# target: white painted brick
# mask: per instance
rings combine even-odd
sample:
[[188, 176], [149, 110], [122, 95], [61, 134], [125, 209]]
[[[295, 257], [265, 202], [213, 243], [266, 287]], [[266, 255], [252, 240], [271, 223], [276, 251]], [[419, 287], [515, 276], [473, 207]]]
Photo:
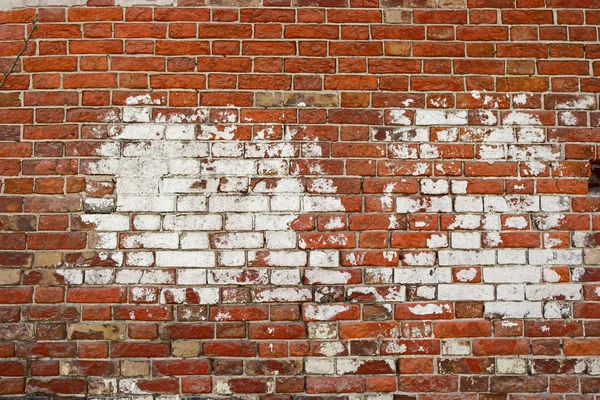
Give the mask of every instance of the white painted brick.
[[246, 143], [244, 158], [258, 158], [281, 157], [283, 158], [292, 157], [296, 154], [297, 147], [291, 143]]
[[211, 230], [213, 231], [220, 230], [222, 226], [222, 219], [221, 215], [215, 214], [209, 214], [205, 215], [168, 215], [163, 218], [163, 227], [165, 230], [176, 231], [204, 231]]
[[250, 182], [248, 177], [228, 177], [222, 180], [219, 187], [219, 192], [230, 193], [246, 193], [248, 190]]
[[483, 212], [483, 198], [478, 196], [457, 196], [454, 200], [454, 206], [456, 212]]
[[[159, 111], [155, 117], [155, 121], [161, 123], [171, 123], [175, 124], [182, 123], [199, 123], [206, 122], [208, 119], [209, 113], [208, 109], [200, 108], [194, 108], [191, 113], [186, 114], [182, 113], [172, 113], [164, 114]], [[132, 3], [142, 1], [140, 0], [118, 0], [121, 1], [128, 2]], [[160, 2], [167, 1], [174, 2], [171, 0], [149, 0], [152, 2], [158, 1]]]
[[[314, 339], [337, 339], [337, 324], [333, 323], [322, 323], [308, 323], [308, 330], [309, 338]], [[331, 357], [337, 354], [341, 354], [345, 351], [346, 347], [342, 343], [338, 342], [326, 342], [321, 345], [321, 351], [325, 350], [325, 353]]]
[[586, 359], [587, 369], [587, 374], [595, 376], [600, 375], [600, 358], [588, 358]]
[[534, 114], [525, 112], [516, 111], [512, 111], [504, 116], [502, 120], [502, 125], [517, 125], [521, 126], [538, 125], [542, 125], [541, 120], [540, 122], [539, 117]]
[[447, 283], [452, 282], [452, 273], [450, 268], [402, 268], [394, 269], [394, 283], [411, 284], [424, 284]]
[[318, 282], [322, 282], [322, 284], [347, 284], [351, 277], [351, 275], [349, 272], [336, 270], [312, 269], [313, 268], [304, 270], [304, 276], [306, 283], [310, 285]]
[[97, 161], [90, 162], [88, 167], [90, 175], [115, 175], [119, 169], [120, 160], [116, 159], [110, 159], [104, 158], [106, 159], [101, 159]]
[[148, 248], [171, 249], [177, 249], [179, 246], [179, 235], [176, 233], [146, 232], [141, 234], [131, 235], [124, 238], [121, 242], [124, 248]]
[[191, 269], [182, 269], [177, 271], [177, 284], [184, 285], [191, 285], [206, 284], [207, 280], [207, 274], [205, 269], [189, 268]]
[[255, 229], [260, 231], [267, 230], [290, 230], [290, 224], [298, 218], [298, 214], [257, 214], [255, 222]]
[[313, 250], [309, 252], [309, 265], [312, 267], [336, 267], [340, 265], [340, 259], [339, 252], [335, 250]]
[[209, 212], [259, 212], [268, 211], [268, 196], [217, 196], [219, 195], [209, 197]]
[[584, 248], [589, 246], [590, 240], [590, 232], [571, 232], [571, 238], [572, 246], [578, 248]]
[[500, 232], [487, 232], [483, 238], [484, 247], [489, 248], [499, 247], [503, 241], [502, 240], [502, 236], [501, 238]]
[[104, 285], [111, 284], [114, 279], [114, 271], [111, 269], [96, 269], [92, 270], [85, 270], [85, 283], [92, 285]]
[[154, 256], [152, 252], [127, 252], [126, 255], [127, 265], [131, 266], [140, 267], [147, 267], [151, 266], [154, 262]]
[[481, 137], [483, 143], [510, 143], [515, 141], [516, 139], [514, 128], [506, 127], [470, 127], [462, 132], [462, 140], [466, 142], [474, 141], [479, 142]]
[[219, 142], [217, 143], [212, 143], [211, 148], [211, 153], [213, 157], [220, 158], [233, 158], [242, 157], [244, 148], [242, 143]]
[[542, 211], [547, 212], [556, 212], [571, 211], [571, 198], [568, 196], [540, 196], [541, 207]]
[[398, 144], [394, 143], [388, 145], [388, 150], [390, 157], [402, 159], [419, 159], [418, 151], [416, 148], [408, 144]]
[[123, 107], [123, 111], [122, 118], [123, 122], [151, 122], [151, 107]]
[[261, 233], [249, 233], [237, 233], [217, 234], [213, 240], [213, 246], [218, 249], [229, 249], [252, 248], [262, 248], [264, 243], [264, 235]]
[[171, 274], [166, 271], [158, 269], [154, 270], [128, 269], [124, 269], [120, 270], [117, 270], [115, 282], [118, 284], [174, 284]]
[[133, 194], [156, 194], [160, 191], [158, 190], [159, 184], [159, 179], [152, 177], [145, 178], [139, 177], [132, 178], [122, 177], [118, 177], [116, 180], [116, 190], [118, 194], [130, 193]]
[[578, 284], [543, 284], [539, 285], [529, 285], [525, 287], [527, 300], [551, 300], [555, 299], [574, 300], [582, 300], [582, 285]]
[[469, 230], [473, 230], [482, 228], [488, 230], [500, 230], [500, 216], [493, 214], [482, 215], [472, 214], [460, 214], [455, 216], [455, 221], [447, 228], [450, 230], [460, 229]]
[[455, 249], [476, 249], [481, 248], [481, 233], [477, 232], [451, 232], [451, 247]]
[[423, 251], [425, 252], [404, 252], [402, 255], [402, 260], [403, 264], [410, 266], [431, 266], [435, 264], [436, 260], [436, 256], [434, 252], [429, 252]]
[[435, 300], [435, 286], [420, 286], [418, 287], [417, 288], [417, 297], [421, 299], [428, 300]]
[[161, 193], [216, 193], [218, 189], [219, 181], [218, 179], [205, 179], [183, 178], [166, 178], [162, 181], [160, 189]]
[[301, 143], [301, 153], [304, 158], [319, 158], [323, 156], [323, 148], [317, 143], [311, 142], [307, 142], [309, 143]]
[[297, 238], [296, 232], [280, 231], [265, 231], [266, 248], [271, 249], [284, 249], [295, 248], [297, 243], [296, 236]]
[[527, 250], [505, 249], [498, 249], [498, 264], [526, 264], [527, 254]]
[[50, 6], [68, 6], [85, 5], [87, 0], [3, 0], [0, 4], [0, 10], [8, 10], [27, 7]]
[[483, 160], [493, 160], [506, 159], [507, 155], [507, 149], [505, 145], [482, 145], [478, 146], [479, 157]]
[[522, 319], [520, 318], [542, 318], [542, 303], [538, 302], [532, 302], [518, 301], [516, 302], [486, 302], [485, 305], [484, 312], [485, 316], [491, 316], [509, 319], [514, 318]]
[[477, 276], [477, 269], [473, 268], [463, 268], [461, 269], [455, 273], [455, 280], [461, 282], [466, 283], [470, 283], [474, 281], [474, 280]]
[[296, 285], [300, 284], [300, 271], [297, 269], [277, 269], [273, 270], [272, 269], [270, 282], [274, 285]]
[[311, 320], [326, 321], [335, 320], [338, 315], [350, 310], [350, 306], [343, 304], [311, 304], [303, 306], [303, 310], [305, 317]]
[[[279, 266], [284, 267], [301, 266], [305, 266], [307, 261], [307, 257], [305, 251], [269, 251], [268, 255], [264, 259], [265, 264], [269, 266]], [[256, 253], [253, 251], [248, 251], [248, 260], [253, 262], [256, 258]]]
[[186, 288], [162, 288], [160, 291], [160, 300], [159, 300], [161, 304], [182, 304], [186, 303]]
[[422, 208], [424, 212], [436, 213], [437, 212], [452, 212], [452, 198], [448, 196], [419, 198], [411, 198], [404, 196], [396, 197], [396, 212], [401, 213], [410, 213], [419, 212]]
[[335, 374], [335, 362], [333, 359], [323, 358], [305, 358], [305, 372], [312, 375], [331, 374]]
[[191, 124], [178, 124], [176, 125], [167, 125], [165, 132], [165, 138], [168, 140], [195, 140], [195, 125]]
[[[267, 269], [261, 269], [253, 270], [250, 275], [247, 274], [250, 270], [240, 269], [219, 269], [215, 270], [210, 270], [208, 276], [208, 284], [231, 285], [267, 285], [269, 280]], [[244, 274], [246, 274], [246, 278], [243, 279]]]
[[234, 231], [248, 231], [253, 229], [254, 223], [254, 214], [243, 214], [240, 213], [236, 214], [227, 214], [225, 218], [225, 230]]
[[233, 267], [244, 266], [246, 263], [245, 251], [219, 251], [217, 257], [220, 265], [228, 267]]
[[529, 262], [534, 265], [579, 265], [583, 263], [582, 250], [551, 250], [533, 249], [529, 251]]
[[165, 125], [159, 124], [127, 124], [125, 125], [113, 125], [109, 127], [109, 136], [114, 139], [139, 140], [157, 140], [163, 138], [165, 133]]
[[279, 176], [286, 175], [288, 170], [288, 162], [284, 160], [275, 159], [257, 160], [257, 171], [258, 175], [267, 176]]
[[393, 283], [394, 268], [365, 268], [365, 283], [378, 284]]
[[512, 375], [519, 374], [525, 374], [527, 371], [526, 359], [520, 358], [496, 358], [496, 370], [498, 374], [508, 374]]
[[169, 159], [168, 164], [169, 174], [174, 175], [198, 175], [200, 168], [200, 164], [199, 160], [186, 158], [178, 158], [174, 159]]
[[494, 300], [494, 286], [490, 285], [470, 284], [454, 284], [442, 284], [438, 285], [438, 300], [450, 300], [454, 301], [473, 300], [477, 301], [486, 300]]
[[253, 296], [253, 300], [258, 303], [271, 302], [281, 303], [282, 302], [306, 302], [312, 300], [312, 293], [311, 289], [304, 287], [278, 287], [276, 288], [265, 288], [264, 290], [256, 291]]
[[157, 294], [152, 288], [140, 287], [131, 288], [131, 300], [134, 302], [155, 302], [158, 298]]
[[180, 239], [181, 243], [181, 249], [206, 249], [210, 247], [209, 238], [208, 233], [202, 232], [187, 232], [182, 234]]
[[204, 288], [194, 288], [192, 289], [195, 293], [199, 299], [199, 304], [218, 304], [220, 297], [219, 291], [220, 292], [219, 288]]
[[438, 252], [439, 264], [443, 266], [478, 265], [491, 265], [495, 264], [496, 256], [494, 250], [441, 250]]
[[396, 125], [412, 125], [412, 121], [410, 117], [406, 115], [406, 110], [402, 109], [390, 109], [389, 112], [390, 123]]
[[406, 286], [393, 287], [389, 288], [388, 294], [382, 295], [377, 292], [377, 287], [371, 286], [363, 286], [361, 287], [351, 287], [347, 289], [347, 297], [350, 297], [355, 294], [363, 295], [372, 296], [375, 302], [402, 302], [406, 300]]
[[66, 284], [83, 284], [84, 276], [84, 271], [80, 270], [72, 269], [59, 269], [55, 272], [60, 276], [62, 276]]
[[237, 129], [235, 125], [225, 126], [219, 127], [215, 125], [200, 125], [198, 139], [203, 140], [219, 139], [226, 140], [230, 140], [234, 139], [235, 135]]
[[117, 233], [109, 232], [105, 232], [101, 233], [91, 233], [88, 235], [91, 248], [100, 249], [116, 249], [118, 245], [118, 237]]
[[567, 319], [572, 317], [571, 307], [568, 302], [559, 302], [549, 301], [544, 304], [544, 318], [549, 319]]
[[341, 211], [345, 211], [345, 208], [341, 200], [342, 199], [338, 197], [318, 196], [306, 196], [302, 198], [303, 204], [303, 208], [305, 212], [324, 212]]
[[334, 185], [333, 180], [331, 179], [320, 178], [316, 178], [310, 182], [307, 188], [308, 191], [313, 193], [334, 194], [338, 192], [338, 187]]
[[535, 283], [541, 281], [541, 268], [537, 267], [524, 265], [524, 266], [491, 267], [483, 268], [483, 281], [491, 283]]
[[98, 212], [106, 212], [106, 210], [113, 210], [115, 207], [115, 200], [111, 198], [93, 198], [89, 197], [84, 200], [84, 210], [91, 213]]
[[561, 214], [540, 214], [532, 216], [532, 219], [535, 227], [539, 230], [545, 231], [554, 229], [560, 227], [561, 224], [565, 216]]
[[510, 145], [508, 148], [508, 154], [509, 158], [518, 161], [532, 161], [536, 160], [543, 161], [557, 161], [561, 156], [560, 145]]
[[439, 233], [441, 234], [432, 234], [426, 241], [427, 248], [434, 249], [445, 247], [448, 247], [448, 239], [447, 235], [443, 234]]
[[417, 109], [415, 115], [415, 125], [468, 125], [468, 119], [467, 110], [442, 110], [432, 109], [434, 110]]
[[539, 202], [539, 196], [485, 196], [484, 199], [485, 212], [512, 212], [516, 213], [525, 212], [538, 212], [540, 207]]
[[518, 129], [518, 143], [541, 143], [546, 141], [546, 136], [545, 129], [536, 127], [528, 126], [530, 127], [522, 127]]
[[150, 5], [163, 6], [167, 6], [176, 5], [176, 0], [115, 0], [115, 5], [124, 7], [128, 7], [136, 5], [142, 5], [146, 6]]
[[175, 196], [147, 196], [125, 195], [119, 195], [117, 199], [117, 211], [129, 211], [152, 212], [170, 212], [175, 210]]
[[395, 397], [391, 394], [387, 393], [383, 394], [367, 394], [364, 396], [364, 400], [393, 400], [394, 398]]
[[156, 265], [160, 267], [164, 266], [169, 267], [215, 267], [215, 257], [214, 252], [208, 251], [156, 251]]
[[214, 159], [201, 164], [201, 169], [200, 173], [203, 175], [222, 175], [243, 176], [241, 175], [250, 176], [256, 174], [256, 162], [252, 160], [236, 159], [230, 159], [224, 160], [218, 159]]
[[205, 212], [207, 209], [207, 202], [205, 196], [178, 196], [176, 202], [177, 212]]
[[497, 300], [508, 301], [520, 301], [524, 300], [525, 296], [525, 286], [517, 284], [505, 284], [503, 285], [498, 285], [496, 289], [496, 294]]
[[443, 340], [442, 343], [442, 350], [441, 348], [442, 355], [449, 356], [463, 356], [471, 354], [471, 348], [469, 340], [451, 339], [453, 340]]
[[422, 179], [420, 182], [421, 193], [424, 194], [434, 194], [432, 195], [447, 194], [449, 191], [449, 182], [445, 180]]
[[271, 197], [271, 203], [270, 201], [272, 211], [300, 211], [300, 196], [296, 195], [277, 195]]
[[162, 159], [154, 159], [147, 157], [141, 158], [121, 159], [118, 165], [118, 169], [116, 172], [116, 176], [137, 177], [159, 177], [168, 174], [168, 160]]
[[86, 215], [81, 215], [81, 221], [84, 223], [93, 225], [96, 231], [125, 231], [130, 229], [129, 218], [127, 215], [95, 215], [88, 214]]

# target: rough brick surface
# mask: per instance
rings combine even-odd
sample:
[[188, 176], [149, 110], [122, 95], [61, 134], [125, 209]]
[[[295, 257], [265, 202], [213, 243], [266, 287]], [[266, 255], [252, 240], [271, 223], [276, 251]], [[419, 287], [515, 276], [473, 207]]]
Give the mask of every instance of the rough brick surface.
[[0, 71], [8, 70], [37, 12], [40, 26], [0, 93], [0, 397], [63, 398], [314, 400], [598, 400], [600, 389], [600, 217], [599, 173], [591, 170], [600, 157], [600, 31], [600, 2], [593, 0], [238, 0], [0, 0]]

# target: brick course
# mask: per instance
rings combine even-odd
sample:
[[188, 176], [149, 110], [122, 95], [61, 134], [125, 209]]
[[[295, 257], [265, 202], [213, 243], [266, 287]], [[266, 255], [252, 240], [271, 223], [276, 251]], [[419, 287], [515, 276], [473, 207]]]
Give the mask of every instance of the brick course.
[[551, 400], [600, 400], [600, 192], [590, 185], [591, 164], [600, 160], [600, 49], [599, 40], [600, 1], [588, 0], [294, 0], [89, 0], [9, 0], [0, 6], [0, 70], [9, 70], [37, 13], [40, 27], [0, 93], [0, 397], [44, 396], [66, 398], [166, 398], [281, 400]]

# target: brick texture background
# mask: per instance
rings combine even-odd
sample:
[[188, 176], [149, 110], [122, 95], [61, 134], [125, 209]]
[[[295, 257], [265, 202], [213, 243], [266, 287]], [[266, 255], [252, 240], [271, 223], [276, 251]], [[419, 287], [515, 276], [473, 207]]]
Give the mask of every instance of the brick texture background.
[[0, 396], [51, 398], [205, 399], [302, 400], [600, 400], [600, 193], [589, 176], [600, 153], [600, 60], [598, 0], [380, 0], [211, 0], [180, 0], [178, 5], [166, 0], [10, 0], [0, 10], [0, 70], [8, 71], [37, 13], [40, 27], [0, 93]]

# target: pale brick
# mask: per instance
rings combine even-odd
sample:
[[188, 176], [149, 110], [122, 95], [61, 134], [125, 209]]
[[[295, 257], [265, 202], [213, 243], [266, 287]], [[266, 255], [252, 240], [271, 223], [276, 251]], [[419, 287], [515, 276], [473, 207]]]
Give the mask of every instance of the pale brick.
[[485, 285], [445, 284], [440, 284], [438, 287], [438, 300], [451, 300], [456, 301], [473, 300], [477, 301], [486, 300], [494, 300], [494, 286], [490, 285]]
[[208, 251], [156, 251], [156, 265], [160, 267], [201, 267], [206, 268], [215, 266], [215, 257], [214, 252]]
[[504, 318], [508, 319], [515, 318], [519, 319], [524, 318], [542, 318], [542, 303], [536, 302], [529, 302], [520, 301], [516, 302], [486, 302], [484, 311], [486, 316], [490, 316]]

